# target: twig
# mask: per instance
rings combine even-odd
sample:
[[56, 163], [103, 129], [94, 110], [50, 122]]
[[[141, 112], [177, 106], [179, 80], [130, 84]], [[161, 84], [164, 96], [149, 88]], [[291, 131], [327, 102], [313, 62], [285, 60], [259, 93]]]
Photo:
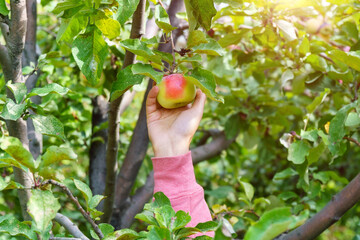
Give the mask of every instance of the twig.
[[75, 203], [79, 210], [88, 222], [89, 222], [100, 239], [102, 239], [104, 236], [98, 226], [93, 220], [90, 216], [83, 208], [80, 204], [77, 198], [73, 196], [72, 192], [70, 191], [68, 187], [54, 180], [50, 179], [51, 180], [47, 180], [40, 184], [40, 186], [44, 186], [50, 184], [60, 187], [68, 196], [71, 200]]
[[[64, 215], [57, 213], [54, 219], [57, 222], [66, 229], [69, 233], [75, 237], [75, 238], [72, 239], [86, 240], [89, 240], [79, 229], [69, 218]], [[69, 238], [67, 238], [67, 240], [71, 239]], [[55, 239], [57, 238], [52, 238]]]
[[329, 61], [334, 64], [335, 64], [333, 60], [324, 53], [320, 53], [319, 56]]
[[342, 138], [345, 139], [356, 144], [356, 145], [360, 147], [360, 142], [353, 138], [345, 136], [345, 137]]
[[172, 48], [173, 63], [170, 70], [170, 73], [174, 73], [173, 72], [176, 67], [176, 62], [175, 51], [175, 47], [173, 39], [172, 32], [170, 32], [170, 37]]
[[339, 220], [342, 216], [360, 200], [360, 174], [358, 174], [341, 192], [336, 195], [332, 197], [331, 201], [319, 212], [311, 218], [304, 224], [291, 232], [279, 238], [282, 240], [310, 240], [314, 239], [333, 224]]

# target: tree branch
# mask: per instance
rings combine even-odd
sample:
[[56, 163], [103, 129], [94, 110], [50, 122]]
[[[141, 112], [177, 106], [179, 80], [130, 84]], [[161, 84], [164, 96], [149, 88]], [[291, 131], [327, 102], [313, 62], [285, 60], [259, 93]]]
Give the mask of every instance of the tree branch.
[[74, 202], [78, 209], [84, 217], [91, 225], [98, 237], [101, 239], [104, 237], [101, 231], [98, 226], [93, 220], [89, 214], [83, 209], [76, 197], [74, 197], [72, 193], [67, 186], [56, 181], [51, 179], [45, 181], [40, 184], [40, 187], [45, 186], [49, 184], [54, 185], [59, 187], [67, 194], [70, 199], [70, 200]]
[[345, 136], [345, 137], [342, 138], [344, 139], [354, 143], [358, 146], [360, 147], [360, 142], [353, 138]]
[[[75, 239], [85, 240], [89, 240], [79, 229], [76, 224], [73, 223], [69, 218], [62, 214], [58, 213], [57, 213], [54, 219], [57, 222], [66, 229], [69, 233], [75, 237]], [[71, 238], [67, 238], [68, 240]], [[52, 238], [55, 239], [57, 238]]]
[[[121, 97], [110, 103], [109, 116], [108, 120], [109, 124], [108, 131], [108, 139], [106, 157], [106, 167], [107, 171], [106, 178], [106, 183], [104, 195], [107, 197], [104, 202], [104, 214], [101, 220], [103, 222], [109, 222], [111, 218], [112, 214], [115, 194], [116, 180], [116, 174], [117, 166], [116, 166], [118, 150], [119, 138], [119, 113], [120, 109]], [[130, 38], [140, 38], [144, 34], [145, 18], [145, 12], [146, 0], [140, 0], [136, 10], [133, 16], [132, 26]], [[135, 59], [135, 55], [127, 50], [125, 56], [123, 67], [124, 68], [134, 63]]]
[[360, 201], [360, 174], [358, 174], [341, 192], [334, 196], [333, 196], [331, 201], [319, 212], [307, 221], [306, 223], [287, 234], [279, 238], [282, 240], [302, 240], [304, 239], [309, 240], [314, 239], [318, 236], [325, 230], [340, 219], [344, 214], [358, 202]]

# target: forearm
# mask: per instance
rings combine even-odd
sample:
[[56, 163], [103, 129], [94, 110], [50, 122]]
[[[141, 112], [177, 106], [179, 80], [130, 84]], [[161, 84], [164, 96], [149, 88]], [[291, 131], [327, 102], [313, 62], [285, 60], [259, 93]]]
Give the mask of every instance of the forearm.
[[[154, 169], [154, 177], [155, 181], [154, 192], [163, 192], [169, 199], [175, 211], [182, 210], [189, 213], [192, 219], [190, 223], [186, 226], [193, 227], [202, 222], [211, 221], [211, 215], [208, 207], [205, 201], [203, 188], [196, 182], [191, 156], [191, 152], [187, 150], [187, 153], [181, 155], [170, 157], [156, 157], [152, 158]], [[214, 233], [210, 233], [211, 237]]]

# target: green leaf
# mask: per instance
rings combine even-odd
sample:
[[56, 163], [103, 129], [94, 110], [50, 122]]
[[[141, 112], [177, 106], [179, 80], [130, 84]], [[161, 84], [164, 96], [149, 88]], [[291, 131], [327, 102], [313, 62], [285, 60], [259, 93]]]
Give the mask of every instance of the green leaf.
[[75, 185], [77, 189], [81, 191], [82, 194], [86, 201], [88, 207], [90, 202], [90, 201], [93, 197], [92, 192], [89, 186], [86, 184], [76, 179], [73, 180]]
[[27, 224], [23, 223], [16, 219], [6, 215], [1, 217], [0, 218], [0, 233], [6, 233], [12, 236], [21, 236], [25, 237], [30, 240], [37, 239], [37, 235], [36, 234]]
[[103, 65], [108, 53], [108, 47], [106, 43], [97, 29], [93, 29], [87, 33], [79, 35], [73, 42], [72, 53], [77, 64], [89, 83], [92, 85], [96, 85], [99, 81], [103, 70]]
[[27, 88], [25, 84], [23, 83], [13, 83], [12, 85], [11, 80], [8, 84], [7, 82], [7, 87], [10, 89], [14, 96], [17, 104], [21, 103], [22, 102], [24, 98], [27, 93]]
[[301, 56], [305, 56], [306, 54], [310, 52], [310, 43], [308, 39], [309, 38], [304, 37], [304, 38], [299, 47], [299, 52]]
[[311, 64], [311, 65], [315, 70], [323, 72], [327, 72], [328, 68], [328, 66], [325, 59], [317, 55], [313, 54], [310, 55], [305, 58], [305, 62]]
[[243, 181], [239, 181], [243, 188], [246, 196], [249, 201], [251, 201], [254, 195], [254, 190], [253, 186], [249, 183]]
[[[110, 101], [113, 101], [119, 97], [124, 93], [131, 87], [136, 84], [140, 84], [142, 81], [144, 77], [133, 73], [132, 70], [133, 65], [130, 65], [125, 68], [120, 70], [117, 76], [117, 80], [112, 84]], [[152, 69], [151, 65], [150, 68]]]
[[306, 107], [307, 110], [310, 114], [314, 112], [317, 107], [325, 100], [327, 96], [330, 92], [330, 89], [326, 88], [325, 88], [323, 92], [313, 100], [313, 102]]
[[192, 30], [194, 31], [190, 31], [189, 34], [187, 42], [187, 47], [190, 48], [197, 46], [200, 44], [204, 43], [208, 43], [208, 41], [204, 32], [199, 30]]
[[119, 22], [106, 15], [104, 12], [100, 11], [99, 10], [95, 18], [95, 24], [100, 31], [108, 38], [111, 40], [119, 36], [120, 34], [120, 30], [121, 26]]
[[47, 190], [45, 191], [36, 189], [31, 191], [32, 194], [29, 200], [28, 205], [28, 211], [34, 221], [36, 225], [36, 229], [42, 233], [46, 231], [52, 219], [53, 219], [60, 208], [61, 207], [57, 199], [53, 196], [52, 192]]
[[45, 167], [50, 165], [54, 163], [60, 162], [63, 160], [75, 160], [77, 159], [77, 155], [75, 154], [71, 148], [61, 147], [54, 146], [50, 146], [42, 157], [41, 167]]
[[45, 135], [53, 136], [58, 137], [63, 140], [65, 140], [64, 129], [62, 122], [55, 117], [51, 115], [44, 116], [38, 115], [31, 115], [30, 117], [32, 118], [34, 126], [36, 131]]
[[63, 87], [56, 83], [52, 83], [48, 84], [43, 87], [39, 88], [35, 88], [28, 94], [27, 98], [37, 95], [42, 97], [47, 95], [51, 93], [57, 93], [61, 95], [64, 95], [68, 93], [69, 91], [69, 89], [65, 87]]
[[33, 72], [35, 68], [31, 66], [26, 66], [22, 68], [22, 74], [24, 75], [28, 75], [32, 72]]
[[193, 227], [185, 227], [187, 228], [183, 228], [179, 230], [178, 231], [176, 235], [177, 239], [182, 239], [189, 236], [200, 233], [201, 232], [200, 229]]
[[202, 90], [207, 96], [213, 100], [223, 103], [224, 101], [222, 97], [218, 97], [215, 91], [216, 85], [215, 79], [213, 73], [204, 69], [199, 68], [195, 68], [191, 73], [191, 75], [185, 75], [185, 79], [191, 82]]
[[156, 227], [152, 227], [148, 234], [148, 235], [147, 239], [150, 240], [169, 239], [171, 239], [171, 234], [170, 230], [166, 228], [162, 228], [158, 227], [154, 226]]
[[0, 153], [0, 167], [7, 167], [14, 166], [18, 168], [23, 169], [26, 173], [28, 170], [28, 168], [21, 164], [10, 155], [6, 153]]
[[131, 70], [133, 74], [137, 74], [142, 75], [149, 77], [159, 84], [161, 81], [163, 77], [163, 73], [155, 70], [153, 68], [150, 64], [146, 64], [138, 63], [133, 65], [132, 64]]
[[330, 142], [333, 144], [337, 143], [342, 140], [346, 133], [345, 124], [347, 116], [349, 111], [355, 107], [355, 103], [351, 103], [351, 104], [346, 105], [339, 110], [336, 114], [334, 118], [330, 121], [329, 132], [330, 138]]
[[187, 213], [181, 210], [179, 210], [175, 215], [175, 221], [173, 223], [172, 227], [172, 231], [174, 231], [184, 227], [191, 221], [191, 216]]
[[297, 173], [294, 169], [290, 168], [288, 168], [280, 172], [276, 173], [273, 179], [274, 180], [280, 180], [284, 179], [297, 175]]
[[317, 162], [320, 157], [323, 153], [326, 148], [326, 146], [324, 142], [321, 142], [318, 146], [314, 147], [309, 150], [309, 154], [307, 158], [308, 160], [308, 165], [312, 165], [310, 164]]
[[119, 7], [118, 5], [118, 10], [116, 14], [116, 17], [120, 24], [123, 25], [124, 25], [127, 20], [132, 16], [138, 6], [139, 0], [117, 0]]
[[160, 192], [156, 192], [154, 195], [154, 199], [153, 204], [155, 207], [170, 206], [171, 206], [170, 200], [165, 195], [164, 193]]
[[358, 114], [359, 113], [351, 112], [350, 112], [347, 117], [346, 119], [345, 126], [348, 127], [358, 127], [360, 124], [360, 118]]
[[288, 41], [292, 41], [297, 39], [296, 30], [296, 29], [292, 23], [284, 20], [275, 20], [275, 23], [280, 30], [283, 34], [286, 40]]
[[158, 27], [163, 30], [165, 34], [166, 34], [176, 29], [176, 27], [173, 27], [170, 23], [169, 17], [165, 9], [160, 5], [156, 5], [155, 8], [155, 14], [154, 12], [155, 21]]
[[359, 72], [360, 72], [360, 51], [346, 52], [339, 50], [334, 50], [329, 52], [328, 51], [328, 55], [331, 59], [339, 61], [345, 64]]
[[301, 130], [301, 131], [300, 135], [302, 139], [306, 139], [312, 142], [316, 142], [318, 138], [318, 130], [314, 130], [316, 129], [308, 131]]
[[214, 4], [213, 0], [185, 0], [186, 11], [188, 16], [188, 19], [190, 27], [190, 31], [195, 30], [198, 26], [202, 26], [204, 29], [208, 31], [211, 27], [212, 18], [216, 15], [217, 12], [214, 6]]
[[283, 73], [280, 80], [281, 82], [281, 87], [283, 88], [286, 84], [289, 81], [293, 79], [294, 79], [294, 74], [292, 70], [288, 69], [284, 72]]
[[84, 6], [83, 2], [82, 1], [72, 0], [66, 0], [68, 1], [58, 2], [56, 6], [52, 12], [52, 13], [56, 14], [56, 15], [69, 9], [73, 9], [78, 7], [80, 6]]
[[230, 116], [225, 123], [225, 134], [227, 138], [228, 139], [232, 139], [237, 136], [241, 128], [241, 124], [242, 120], [239, 114], [237, 113]]
[[170, 229], [170, 227], [172, 220], [175, 215], [175, 211], [173, 210], [172, 206], [166, 205], [155, 209], [154, 214], [155, 214], [155, 218], [161, 227], [167, 228]]
[[62, 19], [62, 24], [61, 22], [60, 28], [57, 35], [56, 40], [58, 43], [62, 41], [63, 41], [69, 44], [73, 43], [74, 38], [81, 32], [85, 29], [88, 23], [88, 18], [79, 14], [75, 15], [69, 19]]
[[260, 220], [249, 228], [245, 235], [244, 240], [270, 240], [274, 238], [285, 231], [290, 230], [304, 223], [308, 216], [308, 212], [304, 212], [304, 214], [298, 216], [298, 217], [291, 215], [291, 209], [286, 207], [282, 208], [276, 208], [266, 212], [261, 216]]
[[128, 229], [122, 229], [118, 231], [113, 232], [115, 233], [110, 234], [104, 238], [102, 239], [105, 240], [134, 240], [140, 238], [140, 237], [139, 233], [135, 232], [134, 230]]
[[157, 220], [155, 218], [153, 212], [147, 211], [143, 211], [143, 212], [136, 215], [135, 218], [141, 220], [150, 225], [153, 225], [158, 226]]
[[7, 16], [8, 15], [10, 11], [8, 9], [6, 5], [6, 1], [4, 0], [0, 0], [0, 14], [5, 15], [3, 16]]
[[161, 59], [161, 57], [155, 54], [154, 53], [151, 49], [147, 47], [146, 43], [141, 41], [140, 39], [128, 39], [121, 42], [119, 44], [127, 50], [133, 53], [138, 56], [140, 56], [150, 61], [160, 64], [162, 64]]
[[91, 209], [95, 209], [98, 205], [105, 197], [106, 196], [100, 195], [97, 195], [93, 196], [89, 202], [89, 208]]
[[225, 34], [225, 36], [220, 39], [219, 40], [218, 42], [220, 46], [224, 48], [229, 46], [231, 45], [235, 45], [239, 43], [242, 39], [246, 39], [245, 38], [250, 31], [249, 29], [244, 29], [239, 33], [232, 33], [232, 32]]
[[24, 112], [26, 108], [26, 103], [21, 104], [17, 104], [11, 99], [7, 99], [7, 101], [0, 115], [0, 117], [6, 120], [10, 120], [15, 121], [19, 119], [22, 115]]
[[[23, 145], [18, 138], [12, 137], [5, 137], [1, 139], [0, 148], [6, 152], [7, 153], [20, 164], [27, 167], [28, 168], [33, 171], [35, 170], [33, 157], [29, 151], [23, 147]], [[5, 161], [2, 159], [0, 159], [1, 161]]]
[[207, 232], [211, 231], [215, 231], [219, 224], [216, 222], [212, 221], [208, 221], [206, 222], [200, 223], [195, 226], [195, 228], [199, 229], [200, 231], [204, 233]]
[[[99, 226], [99, 230], [100, 229], [104, 236], [105, 237], [113, 233], [114, 231], [114, 227], [112, 225], [105, 223], [101, 223], [97, 226]], [[97, 240], [101, 239], [97, 236], [97, 235], [93, 229], [90, 230], [91, 237]]]
[[195, 53], [211, 55], [219, 56], [224, 54], [224, 51], [220, 45], [216, 40], [209, 38], [207, 43], [202, 43], [196, 46], [192, 47], [192, 48]]
[[293, 162], [295, 164], [301, 164], [305, 161], [305, 157], [308, 156], [310, 148], [308, 144], [305, 141], [301, 140], [299, 141], [293, 142], [290, 146], [288, 152], [288, 160]]

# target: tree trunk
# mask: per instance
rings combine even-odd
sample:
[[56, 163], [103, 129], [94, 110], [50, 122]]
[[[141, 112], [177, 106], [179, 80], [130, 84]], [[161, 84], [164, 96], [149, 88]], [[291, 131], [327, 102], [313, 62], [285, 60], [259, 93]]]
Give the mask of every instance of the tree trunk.
[[[102, 222], [110, 222], [112, 214], [115, 194], [115, 190], [117, 165], [117, 159], [119, 139], [119, 121], [121, 97], [110, 103], [109, 115], [108, 139], [106, 157], [106, 168], [107, 170], [105, 191], [104, 195], [107, 197], [104, 202], [104, 214], [101, 219]], [[130, 38], [140, 38], [144, 34], [145, 18], [145, 12], [146, 0], [140, 0], [136, 10], [133, 16], [132, 28]], [[123, 67], [124, 68], [134, 63], [135, 59], [135, 55], [133, 53], [126, 51]]]

